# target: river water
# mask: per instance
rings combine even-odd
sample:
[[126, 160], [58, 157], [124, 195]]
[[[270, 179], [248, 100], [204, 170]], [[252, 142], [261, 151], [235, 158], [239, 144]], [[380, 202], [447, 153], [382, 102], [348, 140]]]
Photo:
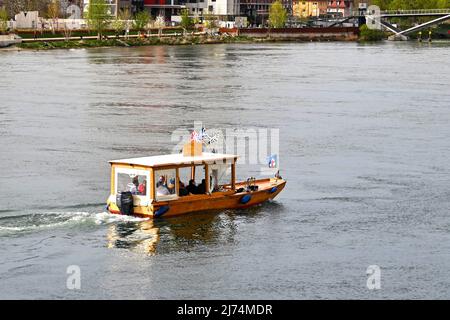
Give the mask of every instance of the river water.
[[[450, 43], [384, 43], [378, 44], [324, 43], [245, 44], [131, 48], [106, 48], [83, 50], [36, 52], [0, 52], [0, 242], [0, 298], [121, 299], [203, 299], [207, 298], [232, 299], [450, 298]], [[279, 157], [282, 175], [289, 182], [277, 200], [249, 210], [208, 213], [154, 221], [109, 215], [104, 207], [109, 191], [109, 159], [170, 153], [175, 145], [170, 136], [174, 130], [192, 128], [194, 121], [201, 121], [208, 128], [279, 128]], [[72, 264], [81, 268], [81, 289], [67, 289], [67, 270]], [[380, 290], [368, 290], [366, 270], [372, 265], [380, 266]], [[242, 177], [258, 174], [259, 167], [242, 165], [237, 168]]]

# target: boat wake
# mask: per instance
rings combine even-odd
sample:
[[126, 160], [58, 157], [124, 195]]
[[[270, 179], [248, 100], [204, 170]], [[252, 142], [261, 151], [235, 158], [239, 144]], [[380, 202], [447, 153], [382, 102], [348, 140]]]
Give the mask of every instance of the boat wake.
[[0, 217], [0, 236], [4, 236], [14, 234], [33, 232], [48, 229], [68, 227], [74, 227], [78, 225], [105, 225], [117, 222], [138, 222], [147, 220], [148, 219], [119, 215], [115, 215], [105, 212], [99, 212], [95, 213], [89, 212], [44, 212], [40, 213], [37, 213]]

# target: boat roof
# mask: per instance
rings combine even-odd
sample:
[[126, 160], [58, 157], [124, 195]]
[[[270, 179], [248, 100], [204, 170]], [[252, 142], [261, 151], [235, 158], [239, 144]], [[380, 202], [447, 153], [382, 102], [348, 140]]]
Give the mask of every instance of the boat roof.
[[153, 156], [127, 159], [114, 160], [108, 161], [112, 164], [120, 164], [137, 165], [149, 167], [155, 167], [177, 165], [200, 163], [207, 163], [212, 164], [217, 163], [224, 162], [228, 160], [232, 160], [238, 158], [238, 156], [231, 154], [209, 153], [203, 153], [197, 156], [185, 156], [184, 157], [182, 153], [178, 154], [174, 154]]

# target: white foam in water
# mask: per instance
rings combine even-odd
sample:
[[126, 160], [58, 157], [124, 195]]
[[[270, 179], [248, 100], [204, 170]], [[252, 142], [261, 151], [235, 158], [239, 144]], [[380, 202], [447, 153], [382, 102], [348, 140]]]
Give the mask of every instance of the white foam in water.
[[99, 213], [95, 214], [95, 223], [98, 224], [106, 224], [119, 221], [130, 222], [136, 222], [145, 221], [149, 219], [150, 218], [142, 218], [131, 216], [121, 215], [115, 214], [111, 214], [107, 212], [101, 212], [103, 213]]
[[[22, 216], [18, 217], [17, 225], [2, 225], [0, 220], [0, 235], [4, 233], [24, 232], [42, 229], [49, 229], [75, 224], [79, 224], [92, 222], [98, 225], [108, 224], [116, 222], [138, 222], [148, 220], [148, 218], [142, 218], [113, 214], [106, 212], [95, 213], [83, 212], [46, 212], [48, 213], [35, 214], [34, 217], [37, 216], [42, 220], [48, 219], [51, 220], [58, 220], [63, 219], [65, 220], [52, 223], [45, 223], [45, 221], [41, 224], [27, 224], [28, 221], [24, 221], [24, 226], [20, 225], [20, 219], [27, 219], [29, 216]], [[14, 219], [14, 217], [9, 217], [9, 219]]]

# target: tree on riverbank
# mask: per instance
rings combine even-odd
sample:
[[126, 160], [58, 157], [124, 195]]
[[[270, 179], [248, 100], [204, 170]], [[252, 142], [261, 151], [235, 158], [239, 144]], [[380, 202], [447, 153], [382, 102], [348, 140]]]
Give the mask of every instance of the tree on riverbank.
[[86, 19], [88, 25], [91, 30], [96, 32], [100, 41], [104, 32], [109, 26], [112, 18], [110, 14], [110, 7], [105, 0], [90, 0]]
[[51, 21], [51, 29], [53, 34], [55, 34], [56, 29], [55, 26], [57, 25], [57, 21], [59, 17], [60, 13], [60, 2], [56, 0], [54, 0], [48, 5], [47, 12], [47, 16]]
[[184, 33], [185, 35], [187, 31], [187, 30], [192, 28], [194, 25], [194, 21], [189, 15], [189, 10], [187, 9], [183, 9], [181, 12], [181, 20], [180, 24], [183, 29]]
[[151, 17], [147, 10], [143, 10], [145, 11], [141, 11], [136, 14], [133, 26], [136, 29], [140, 31], [143, 31], [148, 30], [150, 21], [151, 21]]
[[8, 18], [8, 14], [5, 8], [0, 8], [0, 34], [6, 34], [8, 28], [7, 27]]
[[214, 31], [214, 30], [218, 28], [219, 27], [218, 18], [218, 17], [212, 14], [208, 13], [207, 13], [205, 14], [204, 15], [204, 25], [207, 30], [208, 28], [208, 31], [211, 35]]
[[369, 42], [380, 41], [384, 39], [385, 35], [383, 31], [370, 29], [369, 28], [366, 24], [365, 24], [360, 27], [360, 35], [359, 40], [365, 42]]
[[118, 15], [113, 21], [111, 25], [114, 30], [115, 30], [117, 36], [129, 29], [129, 21], [131, 17], [131, 15], [128, 9], [123, 9], [125, 10], [119, 10]]
[[276, 0], [270, 7], [269, 12], [269, 25], [273, 28], [282, 28], [285, 26], [287, 19], [287, 12], [285, 8], [283, 6], [280, 0]]
[[47, 12], [48, 5], [50, 2], [50, 0], [3, 0], [3, 4], [8, 13], [9, 17], [13, 17], [21, 11], [38, 11], [45, 16]]

